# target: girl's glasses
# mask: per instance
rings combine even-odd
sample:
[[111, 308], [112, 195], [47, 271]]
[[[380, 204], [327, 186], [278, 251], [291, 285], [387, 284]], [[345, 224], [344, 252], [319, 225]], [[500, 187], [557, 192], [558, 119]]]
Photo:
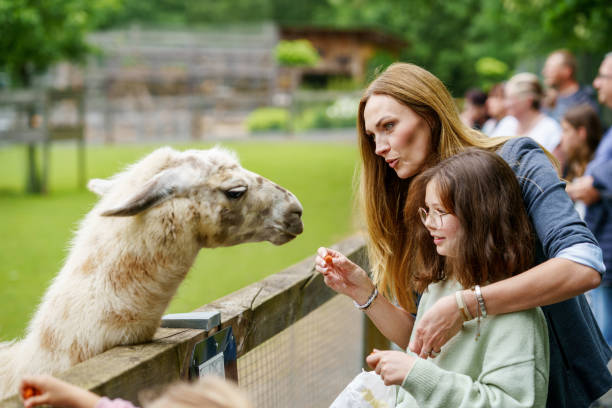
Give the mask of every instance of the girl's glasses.
[[425, 208], [419, 207], [418, 212], [421, 220], [423, 224], [427, 226], [428, 219], [431, 219], [431, 225], [435, 228], [441, 228], [443, 225], [443, 216], [449, 214], [447, 213], [441, 212], [434, 209], [428, 212]]

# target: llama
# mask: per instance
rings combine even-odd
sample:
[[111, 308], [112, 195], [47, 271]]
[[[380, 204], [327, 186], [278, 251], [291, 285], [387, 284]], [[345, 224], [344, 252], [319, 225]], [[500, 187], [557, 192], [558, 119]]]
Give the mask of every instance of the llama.
[[0, 399], [16, 392], [19, 379], [26, 374], [59, 373], [78, 363], [117, 345], [126, 345], [149, 341], [159, 326], [162, 314], [193, 263], [199, 250], [248, 242], [267, 241], [277, 245], [285, 244], [303, 231], [301, 204], [293, 194], [263, 177], [242, 168], [233, 154], [223, 149], [177, 151], [165, 146], [155, 151], [123, 172], [108, 180], [92, 179], [87, 187], [101, 197], [96, 206], [86, 215], [74, 237], [66, 262], [46, 292], [27, 330], [24, 340], [0, 344]]

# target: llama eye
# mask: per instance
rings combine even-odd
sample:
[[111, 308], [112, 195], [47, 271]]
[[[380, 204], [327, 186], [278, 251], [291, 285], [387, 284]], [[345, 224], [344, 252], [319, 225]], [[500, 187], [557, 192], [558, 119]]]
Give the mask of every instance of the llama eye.
[[247, 190], [247, 186], [238, 186], [240, 187], [235, 187], [228, 190], [224, 191], [225, 195], [230, 199], [237, 199], [241, 197]]

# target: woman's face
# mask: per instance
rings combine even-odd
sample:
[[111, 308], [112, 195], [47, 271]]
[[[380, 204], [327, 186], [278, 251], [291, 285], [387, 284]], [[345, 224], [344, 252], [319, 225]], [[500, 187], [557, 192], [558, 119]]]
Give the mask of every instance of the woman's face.
[[395, 98], [386, 95], [374, 94], [367, 101], [364, 110], [365, 131], [367, 136], [373, 138], [375, 145], [375, 153], [384, 159], [400, 178], [405, 179], [415, 175], [421, 171], [431, 151], [431, 131], [426, 121], [409, 107], [398, 102]]
[[586, 142], [579, 131], [566, 120], [562, 120], [561, 124], [562, 130], [560, 148], [567, 157], [571, 156], [578, 148], [586, 143]]
[[522, 117], [524, 114], [532, 109], [533, 98], [527, 95], [521, 94], [506, 94], [505, 101], [506, 113], [515, 117], [518, 118]]
[[460, 222], [457, 216], [448, 212], [448, 211], [443, 205], [438, 192], [438, 187], [436, 182], [433, 180], [426, 185], [425, 205], [429, 215], [427, 218], [425, 225], [431, 236], [436, 247], [437, 253], [442, 256], [453, 256], [457, 253], [460, 227]]

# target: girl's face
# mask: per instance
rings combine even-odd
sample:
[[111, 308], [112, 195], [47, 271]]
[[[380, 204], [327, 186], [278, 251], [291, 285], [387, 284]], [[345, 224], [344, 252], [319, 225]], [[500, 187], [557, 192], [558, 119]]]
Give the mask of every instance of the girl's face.
[[390, 167], [396, 171], [398, 177], [405, 179], [415, 175], [421, 171], [431, 151], [431, 131], [426, 121], [409, 107], [399, 102], [394, 98], [386, 95], [374, 94], [367, 101], [364, 110], [364, 119], [366, 135], [373, 138], [375, 145], [375, 153], [384, 159]]
[[578, 148], [586, 143], [586, 137], [579, 130], [574, 127], [566, 120], [562, 120], [561, 124], [562, 130], [560, 148], [567, 157], [571, 156]]
[[461, 227], [460, 222], [457, 216], [448, 212], [448, 211], [443, 205], [438, 192], [438, 187], [436, 181], [432, 180], [427, 184], [426, 188], [425, 203], [428, 214], [425, 225], [433, 239], [438, 254], [442, 256], [455, 256], [458, 249], [459, 232]]

